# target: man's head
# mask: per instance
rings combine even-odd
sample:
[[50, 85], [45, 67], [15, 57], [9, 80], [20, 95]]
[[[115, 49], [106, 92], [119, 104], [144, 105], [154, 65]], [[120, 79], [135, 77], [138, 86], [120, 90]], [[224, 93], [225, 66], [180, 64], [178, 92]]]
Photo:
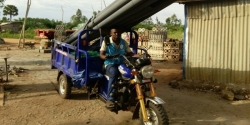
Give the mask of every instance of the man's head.
[[111, 36], [113, 41], [117, 41], [120, 37], [120, 34], [118, 30], [119, 29], [113, 28], [110, 30], [110, 34]]

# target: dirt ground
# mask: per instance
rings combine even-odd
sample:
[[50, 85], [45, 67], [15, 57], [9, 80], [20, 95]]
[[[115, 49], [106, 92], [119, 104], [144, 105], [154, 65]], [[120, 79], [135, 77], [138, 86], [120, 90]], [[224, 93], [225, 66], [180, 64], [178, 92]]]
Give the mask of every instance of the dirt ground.
[[[7, 45], [9, 45], [11, 50], [6, 50], [4, 45], [0, 44], [0, 67], [5, 65], [2, 57], [8, 56], [8, 62], [10, 68], [17, 67], [22, 67], [24, 70], [16, 75], [10, 75], [8, 85], [5, 89], [4, 93], [5, 97], [4, 105], [0, 107], [0, 125], [87, 125], [138, 125], [140, 124], [139, 120], [131, 120], [132, 114], [131, 112], [121, 111], [117, 114], [106, 109], [104, 103], [98, 99], [87, 100], [87, 95], [82, 91], [78, 91], [74, 92], [72, 99], [67, 100], [60, 98], [56, 90], [57, 86], [56, 82], [57, 70], [50, 70], [50, 53], [40, 53], [34, 49], [17, 49], [17, 40], [13, 39], [5, 39]], [[155, 74], [158, 81], [156, 85], [158, 96], [162, 98], [166, 103], [163, 105], [167, 112], [170, 121], [170, 125], [250, 125], [250, 100], [230, 101], [223, 99], [220, 94], [210, 91], [203, 92], [186, 89], [174, 89], [168, 85], [171, 80], [177, 80], [182, 78], [182, 62], [154, 62], [153, 65], [162, 72]]]

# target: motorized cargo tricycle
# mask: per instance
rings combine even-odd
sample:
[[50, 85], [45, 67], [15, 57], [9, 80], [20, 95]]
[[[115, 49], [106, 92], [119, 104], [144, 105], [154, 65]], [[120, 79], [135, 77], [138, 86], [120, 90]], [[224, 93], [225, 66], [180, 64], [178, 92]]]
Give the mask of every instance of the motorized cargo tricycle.
[[[76, 46], [58, 41], [52, 39], [52, 46], [51, 65], [53, 69], [58, 69], [58, 74], [57, 78], [58, 84], [58, 92], [62, 98], [67, 99], [71, 96], [72, 87], [80, 88], [84, 86], [87, 88], [88, 99], [90, 99], [94, 96], [99, 97], [106, 102], [108, 90], [108, 84], [109, 76], [103, 67], [103, 60], [100, 59], [99, 54], [100, 45], [103, 41], [106, 42], [106, 38], [110, 36], [104, 35], [98, 30], [82, 30], [79, 34]], [[138, 36], [136, 32], [132, 31], [127, 31], [130, 35], [129, 45], [135, 54], [139, 50], [144, 51], [141, 55], [137, 57], [130, 57], [123, 55], [117, 55], [112, 58], [119, 56], [123, 58], [123, 64], [119, 65], [118, 69], [120, 72], [119, 76], [115, 84], [112, 85], [116, 91], [110, 94], [115, 98], [115, 106], [110, 110], [114, 111], [118, 113], [118, 110], [131, 110], [133, 113], [133, 119], [139, 118], [142, 124], [168, 125], [168, 118], [165, 110], [162, 105], [164, 102], [161, 98], [157, 97], [156, 92], [154, 85], [157, 81], [153, 74], [159, 71], [154, 69], [150, 56], [147, 52], [147, 50], [142, 48], [138, 48]], [[98, 32], [100, 35], [97, 46], [94, 45], [88, 36], [94, 32]], [[81, 35], [87, 35], [83, 40]]]

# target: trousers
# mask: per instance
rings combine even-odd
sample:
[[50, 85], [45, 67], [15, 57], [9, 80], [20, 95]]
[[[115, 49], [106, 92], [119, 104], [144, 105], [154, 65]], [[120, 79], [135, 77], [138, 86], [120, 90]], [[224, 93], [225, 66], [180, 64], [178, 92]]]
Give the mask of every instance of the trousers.
[[118, 65], [116, 64], [110, 64], [106, 66], [106, 70], [109, 74], [108, 89], [107, 96], [107, 100], [114, 101], [114, 98], [109, 95], [113, 92], [115, 92], [115, 90], [116, 89], [112, 88], [112, 84], [116, 84], [115, 83], [118, 78], [119, 73], [118, 69]]

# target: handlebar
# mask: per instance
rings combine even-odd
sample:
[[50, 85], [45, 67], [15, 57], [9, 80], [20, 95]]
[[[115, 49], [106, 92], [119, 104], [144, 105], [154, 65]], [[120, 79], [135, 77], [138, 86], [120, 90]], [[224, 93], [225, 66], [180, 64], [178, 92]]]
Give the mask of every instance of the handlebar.
[[120, 56], [120, 54], [116, 54], [114, 55], [107, 55], [106, 57], [107, 59], [116, 58]]
[[[135, 67], [135, 65], [131, 63], [127, 57], [128, 56], [126, 56], [122, 54], [117, 54], [113, 55], [107, 55], [106, 58], [109, 59], [120, 57], [120, 56], [124, 58], [124, 60], [125, 58], [124, 63], [129, 66]], [[130, 56], [129, 55], [129, 57], [130, 57]]]

